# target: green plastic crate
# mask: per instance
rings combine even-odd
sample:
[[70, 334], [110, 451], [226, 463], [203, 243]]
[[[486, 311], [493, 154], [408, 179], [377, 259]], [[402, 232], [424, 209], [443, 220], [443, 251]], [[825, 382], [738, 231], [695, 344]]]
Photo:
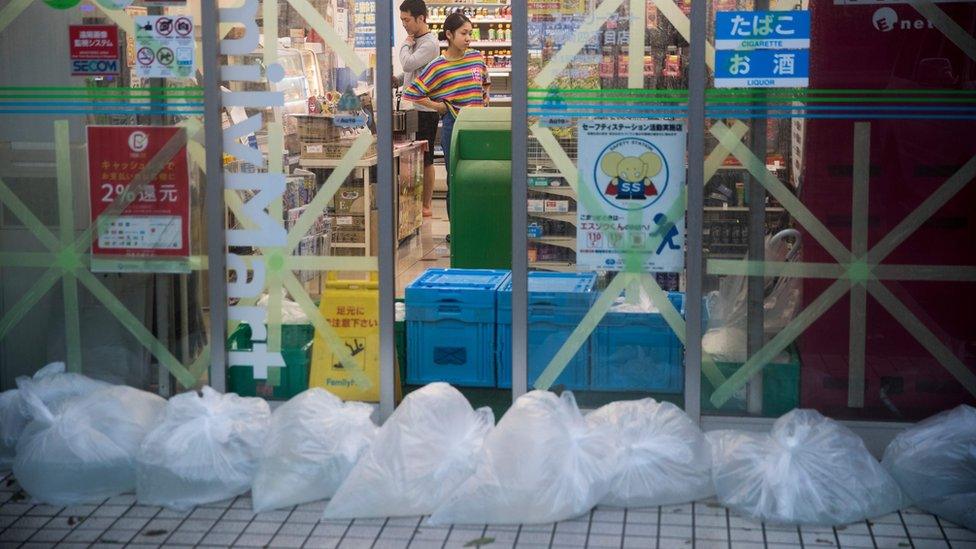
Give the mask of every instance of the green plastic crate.
[[[795, 348], [791, 346], [788, 350], [790, 361], [785, 363], [770, 363], [763, 370], [763, 417], [778, 417], [799, 406], [800, 360]], [[747, 412], [746, 389], [744, 385], [721, 407], [717, 408], [711, 403], [710, 398], [715, 389], [706, 377], [702, 374], [701, 408], [704, 413], [722, 412], [742, 414]], [[721, 372], [727, 378], [742, 367], [743, 363], [715, 362]]]
[[[267, 380], [254, 380], [252, 366], [232, 366], [228, 368], [227, 379], [228, 391], [244, 396], [255, 396], [278, 400], [286, 400], [302, 392], [308, 388], [311, 346], [314, 336], [314, 327], [310, 324], [282, 325], [282, 348], [281, 353], [286, 365], [284, 368], [269, 368]], [[252, 349], [251, 328], [246, 324], [241, 324], [228, 340], [228, 349], [246, 351]]]

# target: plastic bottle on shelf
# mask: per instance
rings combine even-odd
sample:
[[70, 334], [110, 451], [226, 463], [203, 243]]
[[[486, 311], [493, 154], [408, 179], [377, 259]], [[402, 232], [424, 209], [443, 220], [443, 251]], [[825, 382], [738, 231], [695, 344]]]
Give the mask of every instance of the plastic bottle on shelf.
[[512, 37], [512, 33], [511, 26], [509, 23], [507, 26], [506, 24], [505, 35], [504, 40], [510, 42]]
[[494, 25], [490, 25], [489, 27], [488, 34], [488, 40], [493, 41], [495, 41], [497, 37], [497, 32]]

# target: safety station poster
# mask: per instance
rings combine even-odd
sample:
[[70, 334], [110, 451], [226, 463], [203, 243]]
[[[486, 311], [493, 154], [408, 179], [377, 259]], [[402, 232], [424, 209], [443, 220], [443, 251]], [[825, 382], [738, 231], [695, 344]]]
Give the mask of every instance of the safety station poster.
[[[130, 126], [89, 126], [87, 130], [91, 213], [91, 221], [97, 232], [92, 248], [92, 270], [103, 272], [189, 272], [190, 191], [187, 152], [185, 144], [170, 158], [160, 158], [163, 168], [141, 189], [130, 189], [129, 185], [178, 133], [186, 130], [176, 127]], [[129, 198], [130, 203], [116, 215], [101, 216], [115, 204], [121, 205]]]
[[686, 181], [686, 124], [681, 121], [659, 119], [585, 119], [578, 122], [579, 178], [578, 197], [577, 263], [580, 269], [623, 271], [626, 264], [639, 265], [644, 272], [680, 272], [684, 266], [685, 210], [681, 202]]

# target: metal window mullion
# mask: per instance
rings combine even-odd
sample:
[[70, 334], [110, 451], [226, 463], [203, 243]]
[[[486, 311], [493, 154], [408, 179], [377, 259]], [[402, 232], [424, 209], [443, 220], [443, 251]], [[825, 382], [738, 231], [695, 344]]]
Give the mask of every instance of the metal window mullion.
[[203, 59], [202, 64], [204, 91], [204, 123], [206, 155], [206, 168], [205, 210], [207, 237], [208, 277], [210, 331], [210, 360], [209, 385], [219, 392], [226, 392], [226, 350], [228, 307], [226, 280], [226, 250], [222, 128], [221, 117], [222, 101], [220, 87], [218, 24], [218, 8], [216, 0], [204, 0], [201, 4], [201, 16]]
[[512, 131], [511, 135], [512, 155], [512, 280], [511, 335], [512, 393], [513, 401], [528, 391], [527, 356], [527, 275], [528, 269], [527, 246], [527, 157], [528, 135], [527, 100], [528, 77], [527, 68], [527, 36], [528, 8], [526, 2], [512, 2], [512, 47], [513, 53], [511, 79], [512, 93]]
[[686, 227], [686, 279], [687, 283], [686, 294], [685, 397], [685, 411], [697, 423], [701, 417], [702, 313], [703, 253], [704, 136], [706, 72], [705, 62], [707, 37], [706, 32], [707, 6], [705, 2], [692, 2], [689, 79], [688, 131], [689, 135], [688, 154]]
[[394, 338], [395, 260], [396, 245], [394, 199], [396, 184], [393, 177], [392, 93], [388, 83], [392, 81], [392, 59], [393, 11], [392, 0], [378, 0], [376, 8], [377, 17], [376, 22], [376, 85], [377, 108], [375, 114], [378, 162], [377, 171], [377, 205], [379, 212], [379, 249], [375, 252], [378, 256], [379, 279], [380, 367], [380, 419], [385, 420], [393, 412], [395, 393], [395, 342]]

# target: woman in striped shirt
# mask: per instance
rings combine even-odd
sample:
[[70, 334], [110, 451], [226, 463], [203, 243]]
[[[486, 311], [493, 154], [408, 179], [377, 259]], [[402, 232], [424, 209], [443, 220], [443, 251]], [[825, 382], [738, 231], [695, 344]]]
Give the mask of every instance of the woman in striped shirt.
[[488, 106], [488, 93], [490, 81], [484, 57], [480, 52], [470, 49], [472, 22], [458, 11], [447, 17], [439, 39], [448, 41], [447, 50], [420, 71], [415, 79], [404, 91], [403, 98], [435, 110], [442, 116], [441, 143], [448, 169], [448, 212], [450, 216], [450, 153], [453, 128], [456, 117], [462, 108]]

